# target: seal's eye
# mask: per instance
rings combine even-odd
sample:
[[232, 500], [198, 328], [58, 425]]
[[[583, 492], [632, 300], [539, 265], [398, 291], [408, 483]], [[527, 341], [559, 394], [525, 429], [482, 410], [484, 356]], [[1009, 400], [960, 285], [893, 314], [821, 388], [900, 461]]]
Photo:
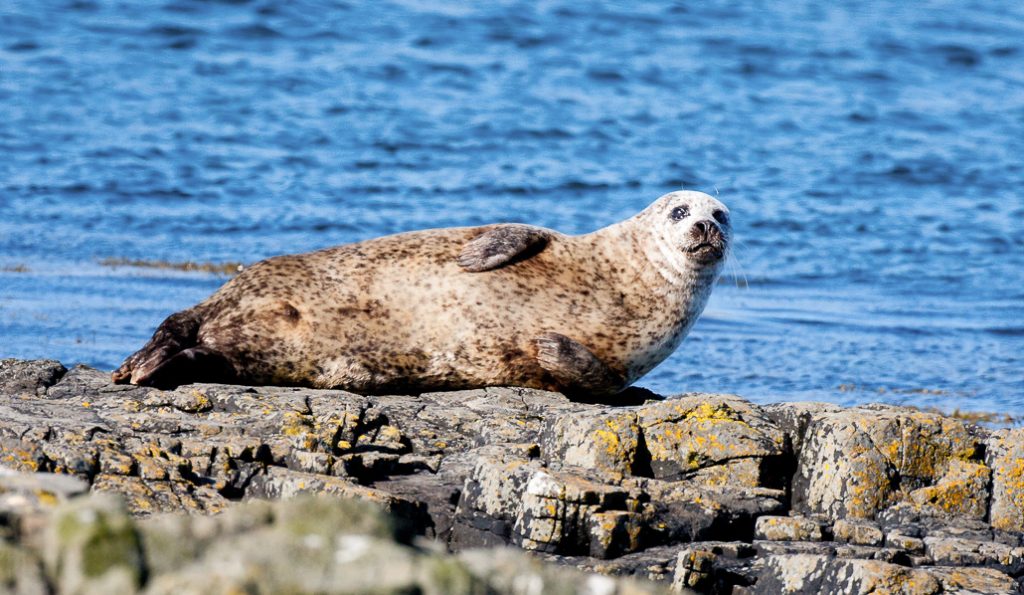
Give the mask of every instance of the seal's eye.
[[728, 225], [729, 221], [729, 217], [727, 213], [720, 210], [716, 210], [713, 214], [714, 219], [719, 223], [723, 225]]
[[685, 206], [677, 206], [671, 211], [670, 215], [671, 219], [675, 221], [679, 221], [685, 218], [689, 215], [689, 209]]

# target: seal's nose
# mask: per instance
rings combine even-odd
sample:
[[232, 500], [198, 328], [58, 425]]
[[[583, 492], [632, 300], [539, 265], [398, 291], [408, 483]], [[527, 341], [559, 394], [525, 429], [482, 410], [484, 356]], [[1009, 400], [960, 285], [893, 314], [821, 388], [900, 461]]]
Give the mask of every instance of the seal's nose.
[[713, 221], [706, 219], [704, 220], [699, 220], [693, 224], [692, 234], [694, 238], [703, 241], [710, 241], [720, 236], [721, 236], [721, 230]]
[[721, 245], [724, 240], [721, 228], [713, 221], [709, 219], [703, 219], [695, 222], [691, 228], [690, 233], [692, 240], [698, 244], [704, 244]]

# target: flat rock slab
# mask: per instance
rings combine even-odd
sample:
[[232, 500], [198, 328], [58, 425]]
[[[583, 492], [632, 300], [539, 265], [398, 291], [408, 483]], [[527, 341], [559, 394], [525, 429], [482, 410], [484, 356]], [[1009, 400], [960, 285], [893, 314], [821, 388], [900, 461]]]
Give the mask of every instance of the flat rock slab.
[[[185, 512], [203, 515], [233, 509], [239, 501], [323, 494], [369, 501], [450, 552], [508, 544], [533, 552], [535, 557], [606, 574], [629, 574], [703, 592], [775, 592], [798, 585], [855, 592], [910, 583], [946, 591], [1019, 589], [1024, 572], [1024, 453], [1019, 430], [990, 430], [932, 413], [880, 404], [846, 409], [814, 402], [760, 406], [731, 395], [690, 394], [621, 406], [573, 402], [560, 394], [512, 387], [373, 398], [335, 390], [195, 384], [169, 391], [111, 384], [107, 373], [81, 366], [68, 370], [55, 361], [0, 360], [0, 466], [0, 509], [16, 541], [19, 521], [84, 492], [119, 493], [133, 518]], [[74, 483], [49, 480], [49, 488], [25, 488], [24, 477], [55, 478], [63, 475]]]

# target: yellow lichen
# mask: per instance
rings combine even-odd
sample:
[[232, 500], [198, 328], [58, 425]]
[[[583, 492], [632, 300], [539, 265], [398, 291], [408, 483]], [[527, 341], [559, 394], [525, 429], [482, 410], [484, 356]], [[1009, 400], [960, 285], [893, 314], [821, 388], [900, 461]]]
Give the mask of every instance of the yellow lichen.
[[723, 420], [740, 422], [736, 411], [724, 405], [715, 407], [708, 403], [703, 403], [683, 414], [683, 419], [689, 420], [708, 421], [723, 421]]
[[399, 442], [402, 438], [402, 434], [398, 428], [390, 425], [386, 425], [381, 427], [378, 433], [377, 438], [378, 441], [391, 442]]
[[59, 500], [53, 493], [41, 490], [36, 490], [36, 496], [39, 502], [44, 505], [49, 506], [53, 506], [57, 504]]
[[196, 389], [192, 389], [191, 394], [194, 400], [194, 406], [196, 411], [203, 411], [213, 407], [212, 403], [207, 395]]
[[615, 456], [620, 453], [621, 443], [618, 434], [613, 431], [599, 429], [594, 431], [595, 438], [599, 441], [603, 442], [605, 446], [604, 449], [608, 455]]

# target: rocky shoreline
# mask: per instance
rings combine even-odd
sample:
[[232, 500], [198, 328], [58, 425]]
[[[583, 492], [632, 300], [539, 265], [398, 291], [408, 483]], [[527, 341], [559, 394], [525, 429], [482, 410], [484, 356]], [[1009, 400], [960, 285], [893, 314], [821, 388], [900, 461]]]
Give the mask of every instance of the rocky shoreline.
[[[326, 558], [301, 554], [302, 543], [326, 539], [344, 559], [342, 543], [368, 543], [358, 569], [392, 576], [389, 564], [406, 568], [409, 582], [379, 588], [389, 592], [533, 592], [508, 577], [536, 575], [547, 592], [642, 592], [666, 588], [721, 593], [835, 592], [1020, 593], [1024, 582], [1024, 428], [990, 430], [935, 413], [882, 405], [845, 408], [819, 403], [787, 403], [758, 406], [734, 396], [697, 394], [635, 402], [616, 406], [573, 402], [559, 394], [510, 387], [384, 398], [299, 388], [191, 385], [168, 391], [111, 384], [106, 372], [47, 361], [0, 360], [0, 466], [0, 506], [5, 534], [0, 561], [0, 581], [15, 592], [90, 592], [115, 584], [123, 591], [180, 592], [210, 584], [222, 592], [271, 579], [254, 570], [268, 565], [266, 548], [245, 559], [241, 542], [275, 544], [277, 580], [288, 581], [287, 568], [323, 579], [262, 585], [300, 592], [357, 592], [362, 584]], [[61, 536], [62, 518], [80, 518], [86, 517], [116, 519], [104, 525], [108, 539]], [[324, 526], [297, 538], [281, 522], [308, 508], [324, 519]], [[99, 574], [86, 572], [86, 541], [113, 560]], [[292, 498], [306, 494], [352, 498], [373, 503], [391, 517], [354, 503]], [[559, 566], [636, 579], [629, 582], [576, 573]], [[83, 491], [121, 494], [125, 508], [102, 495], [75, 495]], [[508, 544], [533, 554], [480, 550]], [[226, 555], [235, 571], [216, 569]], [[290, 502], [237, 504], [262, 498]], [[434, 567], [453, 582], [436, 582]], [[128, 534], [128, 547], [110, 545]]]

